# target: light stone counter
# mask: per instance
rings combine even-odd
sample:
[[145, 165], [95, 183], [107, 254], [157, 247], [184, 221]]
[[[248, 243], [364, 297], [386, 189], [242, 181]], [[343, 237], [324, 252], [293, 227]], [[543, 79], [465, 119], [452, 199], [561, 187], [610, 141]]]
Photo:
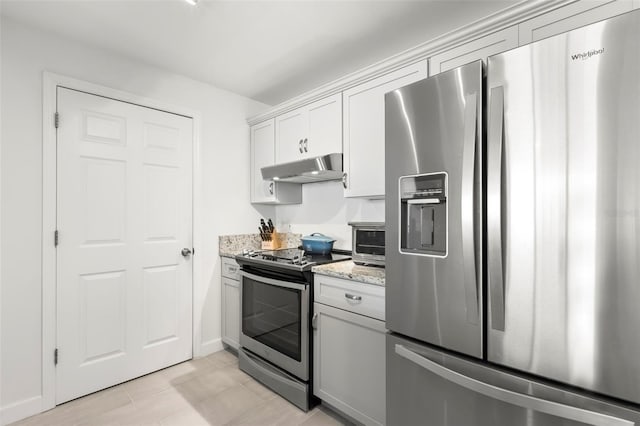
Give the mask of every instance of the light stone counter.
[[381, 267], [367, 266], [356, 265], [353, 261], [349, 260], [347, 261], [337, 262], [313, 267], [312, 272], [323, 275], [346, 279], [363, 282], [365, 283], [384, 286], [385, 284], [385, 269]]
[[[238, 235], [227, 235], [219, 236], [219, 255], [225, 257], [234, 257], [238, 254], [241, 254], [244, 249], [253, 250], [261, 250], [261, 240], [259, 234], [240, 234]], [[301, 242], [300, 243], [301, 234], [295, 234], [289, 233], [284, 235], [283, 248], [290, 248], [299, 246]]]

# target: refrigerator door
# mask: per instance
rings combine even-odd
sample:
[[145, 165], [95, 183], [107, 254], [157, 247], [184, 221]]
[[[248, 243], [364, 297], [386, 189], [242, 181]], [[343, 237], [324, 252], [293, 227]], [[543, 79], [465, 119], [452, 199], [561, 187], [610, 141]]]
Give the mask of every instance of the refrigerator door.
[[483, 324], [481, 279], [482, 274], [481, 209], [475, 207], [481, 205], [482, 171], [482, 62], [478, 61], [387, 93], [385, 98], [386, 116], [386, 287], [386, 328], [405, 335], [477, 357], [482, 357]]
[[640, 425], [640, 412], [531, 380], [492, 368], [478, 362], [448, 354], [393, 334], [388, 334], [386, 346], [387, 378], [387, 425], [466, 426], [525, 425], [530, 426], [571, 426], [586, 425], [609, 426], [627, 426]]
[[490, 58], [488, 68], [489, 116], [488, 120], [487, 189], [488, 357], [490, 361], [640, 404], [640, 308], [640, 166], [640, 11], [633, 12]]

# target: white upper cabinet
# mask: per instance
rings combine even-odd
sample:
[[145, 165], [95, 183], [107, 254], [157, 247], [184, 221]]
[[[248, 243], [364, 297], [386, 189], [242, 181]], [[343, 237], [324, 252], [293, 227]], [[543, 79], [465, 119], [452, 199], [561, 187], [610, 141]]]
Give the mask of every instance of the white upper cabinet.
[[275, 164], [275, 142], [274, 119], [272, 119], [255, 125], [251, 127], [250, 131], [251, 135], [250, 139], [251, 165], [251, 203], [280, 204], [292, 204], [301, 203], [302, 197], [301, 186], [296, 184], [278, 183], [263, 180], [261, 172], [261, 168]]
[[331, 153], [342, 153], [342, 94], [339, 93], [281, 115], [275, 118], [276, 152], [274, 161], [278, 164]]
[[427, 61], [423, 60], [392, 72], [347, 90], [343, 92], [343, 143], [344, 147], [343, 158], [344, 170], [346, 174], [346, 187], [344, 193], [346, 197], [384, 198], [385, 191], [385, 93], [391, 91], [427, 77]]
[[271, 201], [275, 200], [274, 183], [262, 179], [261, 168], [267, 166], [274, 164], [275, 152], [274, 123], [273, 119], [251, 127], [251, 169], [252, 173], [251, 182], [251, 201], [255, 203]]
[[302, 158], [304, 152], [302, 147], [306, 132], [306, 108], [300, 108], [279, 116], [275, 118], [276, 126], [277, 149], [276, 158], [277, 163], [283, 163], [297, 160]]
[[[630, 11], [635, 7], [631, 0], [605, 0], [591, 1], [579, 1], [557, 9], [524, 22], [519, 25], [519, 44], [523, 45], [572, 30], [610, 17]], [[638, 3], [634, 5], [638, 8]]]
[[513, 26], [471, 41], [435, 55], [430, 58], [429, 63], [429, 76], [434, 75], [466, 64], [481, 59], [485, 61], [490, 56], [518, 47], [518, 26]]

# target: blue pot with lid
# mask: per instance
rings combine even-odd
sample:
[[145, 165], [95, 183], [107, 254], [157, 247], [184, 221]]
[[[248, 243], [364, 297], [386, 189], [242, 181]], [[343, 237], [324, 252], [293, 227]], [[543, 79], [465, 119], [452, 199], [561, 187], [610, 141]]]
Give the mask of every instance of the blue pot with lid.
[[320, 233], [312, 233], [311, 235], [305, 236], [301, 238], [302, 246], [304, 251], [311, 254], [318, 254], [322, 255], [330, 253], [336, 240], [326, 236]]

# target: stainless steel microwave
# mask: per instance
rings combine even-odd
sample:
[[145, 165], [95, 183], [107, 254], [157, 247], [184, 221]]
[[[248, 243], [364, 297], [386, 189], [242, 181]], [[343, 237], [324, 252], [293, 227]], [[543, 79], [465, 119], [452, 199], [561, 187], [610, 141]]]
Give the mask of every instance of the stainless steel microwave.
[[352, 226], [352, 258], [355, 264], [368, 265], [385, 266], [385, 224], [381, 222], [350, 222], [349, 225]]

